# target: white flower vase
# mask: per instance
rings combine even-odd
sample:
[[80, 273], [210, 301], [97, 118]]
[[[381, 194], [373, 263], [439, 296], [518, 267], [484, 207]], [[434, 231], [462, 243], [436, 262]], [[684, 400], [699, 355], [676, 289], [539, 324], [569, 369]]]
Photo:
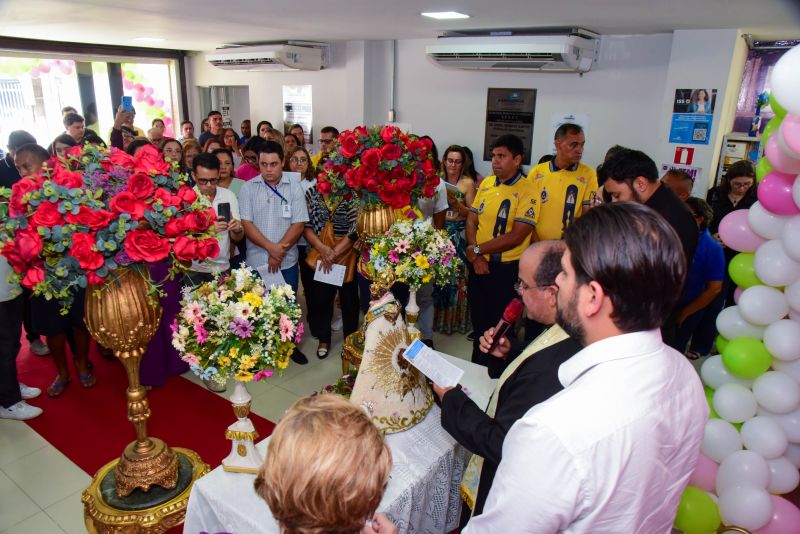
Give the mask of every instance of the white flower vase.
[[412, 340], [417, 339], [421, 339], [422, 334], [415, 324], [419, 315], [420, 309], [417, 303], [416, 296], [417, 290], [413, 289], [410, 289], [408, 304], [405, 309], [406, 313], [407, 329]]
[[255, 447], [254, 441], [259, 436], [248, 416], [250, 410], [252, 398], [243, 382], [234, 379], [234, 390], [230, 398], [237, 421], [230, 425], [226, 431], [225, 438], [232, 441], [232, 448], [230, 454], [222, 461], [223, 469], [229, 472], [249, 473], [256, 474], [262, 463], [262, 459]]

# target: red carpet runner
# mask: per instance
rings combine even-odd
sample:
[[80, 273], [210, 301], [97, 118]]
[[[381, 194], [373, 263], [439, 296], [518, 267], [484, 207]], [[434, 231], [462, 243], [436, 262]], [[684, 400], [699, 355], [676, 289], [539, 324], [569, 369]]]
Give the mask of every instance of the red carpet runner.
[[[134, 426], [128, 421], [125, 391], [127, 380], [123, 367], [117, 360], [109, 361], [101, 357], [93, 346], [90, 356], [98, 384], [89, 390], [81, 387], [74, 367], [70, 361], [71, 381], [63, 395], [53, 400], [46, 396], [45, 389], [57, 375], [50, 357], [41, 357], [31, 354], [24, 339], [17, 362], [19, 381], [42, 389], [42, 395], [30, 402], [44, 410], [43, 415], [26, 422], [46, 440], [91, 476], [102, 466], [120, 455], [126, 445], [135, 438]], [[225, 430], [235, 419], [230, 402], [180, 376], [170, 378], [165, 386], [148, 392], [152, 415], [148, 421], [148, 434], [162, 439], [172, 446], [184, 447], [195, 451], [214, 469], [230, 451], [230, 442], [224, 438]], [[275, 427], [273, 423], [255, 414], [249, 415], [261, 439], [269, 435]]]

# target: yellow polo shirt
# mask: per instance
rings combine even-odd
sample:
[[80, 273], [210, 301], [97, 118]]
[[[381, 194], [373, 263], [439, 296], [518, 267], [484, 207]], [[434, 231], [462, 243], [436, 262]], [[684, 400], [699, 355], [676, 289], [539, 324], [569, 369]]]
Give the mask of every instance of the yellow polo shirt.
[[557, 240], [562, 238], [564, 229], [582, 214], [583, 207], [593, 203], [597, 194], [598, 184], [595, 170], [582, 163], [563, 169], [556, 168], [554, 161], [549, 161], [538, 165], [531, 170], [528, 177], [535, 188], [540, 201], [538, 218], [536, 222], [537, 235], [543, 240]]
[[[520, 172], [516, 177], [503, 184], [494, 176], [488, 176], [481, 182], [470, 210], [478, 215], [478, 226], [476, 236], [478, 244], [484, 243], [506, 233], [510, 232], [515, 222], [522, 222], [530, 225], [535, 228], [537, 224], [537, 211], [538, 197], [531, 181]], [[529, 235], [524, 241], [512, 249], [500, 253], [483, 256], [489, 261], [498, 261], [505, 262], [518, 260], [531, 241]]]

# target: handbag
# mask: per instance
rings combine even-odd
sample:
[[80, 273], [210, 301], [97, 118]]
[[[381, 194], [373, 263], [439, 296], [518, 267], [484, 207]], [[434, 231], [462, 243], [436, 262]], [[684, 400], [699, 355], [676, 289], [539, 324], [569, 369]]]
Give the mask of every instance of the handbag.
[[[354, 249], [350, 248], [347, 253], [343, 255], [334, 263], [345, 266], [346, 270], [345, 272], [344, 283], [348, 283], [354, 280], [357, 257]], [[328, 220], [319, 236], [320, 241], [325, 245], [333, 249], [343, 239], [350, 239], [346, 235], [339, 238], [334, 237], [332, 222]], [[312, 270], [316, 270], [317, 261], [322, 259], [320, 253], [312, 247], [305, 259], [306, 263]]]

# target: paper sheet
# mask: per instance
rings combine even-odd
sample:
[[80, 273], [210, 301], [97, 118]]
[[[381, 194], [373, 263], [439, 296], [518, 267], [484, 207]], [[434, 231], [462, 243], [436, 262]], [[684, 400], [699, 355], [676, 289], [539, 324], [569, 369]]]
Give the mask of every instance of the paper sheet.
[[439, 386], [445, 388], [456, 386], [464, 373], [463, 370], [449, 362], [437, 352], [431, 349], [420, 340], [415, 340], [404, 352], [403, 357], [410, 362], [413, 366]]
[[263, 281], [266, 288], [268, 289], [274, 285], [282, 285], [286, 284], [280, 269], [273, 273], [269, 272], [268, 265], [265, 265], [256, 269]]
[[322, 264], [321, 260], [318, 260], [316, 266], [314, 280], [341, 287], [343, 284], [346, 272], [346, 268], [344, 265], [334, 264], [331, 266], [331, 270], [327, 273], [324, 272], [322, 268]]

